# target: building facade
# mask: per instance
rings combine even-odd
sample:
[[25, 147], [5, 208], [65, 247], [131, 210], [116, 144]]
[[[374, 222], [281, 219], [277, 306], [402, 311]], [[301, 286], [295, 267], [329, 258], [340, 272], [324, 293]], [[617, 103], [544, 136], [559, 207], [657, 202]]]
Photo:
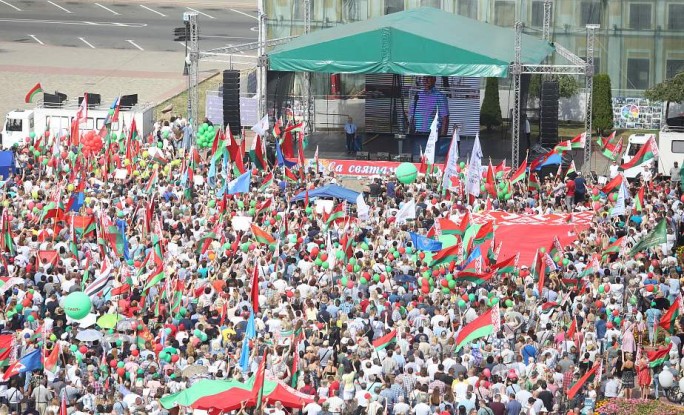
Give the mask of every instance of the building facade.
[[[582, 58], [586, 55], [586, 24], [599, 24], [595, 54], [596, 73], [609, 73], [613, 88], [621, 96], [639, 96], [644, 90], [684, 70], [684, 0], [554, 0], [552, 6], [551, 36], [553, 41], [558, 42]], [[505, 27], [513, 27], [516, 20], [524, 22], [526, 34], [542, 36], [544, 0], [311, 0], [312, 30], [371, 18], [418, 7], [434, 7]], [[266, 13], [268, 17], [268, 38], [275, 38], [302, 34], [304, 30], [304, 0], [264, 0]], [[346, 92], [351, 92], [361, 79], [347, 76]], [[563, 58], [555, 57], [555, 63], [564, 63]], [[325, 85], [315, 85], [314, 90], [320, 90]]]

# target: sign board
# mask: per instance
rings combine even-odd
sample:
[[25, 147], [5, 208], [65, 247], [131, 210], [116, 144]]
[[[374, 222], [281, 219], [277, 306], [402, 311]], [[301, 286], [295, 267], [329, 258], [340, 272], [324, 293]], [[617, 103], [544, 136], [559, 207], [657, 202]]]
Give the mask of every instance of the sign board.
[[252, 126], [258, 123], [260, 118], [258, 114], [258, 100], [255, 96], [254, 98], [240, 97], [240, 121], [242, 126]]

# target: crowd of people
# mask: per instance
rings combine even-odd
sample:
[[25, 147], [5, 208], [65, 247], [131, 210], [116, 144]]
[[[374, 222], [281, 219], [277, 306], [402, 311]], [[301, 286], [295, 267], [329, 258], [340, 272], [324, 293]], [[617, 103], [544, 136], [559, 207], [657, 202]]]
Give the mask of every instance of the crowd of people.
[[[391, 175], [365, 180], [364, 202], [368, 205], [368, 217], [360, 220], [354, 203], [346, 203], [340, 218], [322, 212], [310, 197], [291, 203], [293, 196], [330, 183], [344, 184], [346, 179], [311, 167], [292, 181], [281, 167], [252, 171], [249, 191], [230, 195], [222, 183], [236, 178], [233, 161], [212, 166], [210, 150], [175, 150], [172, 142], [181, 120], [156, 125], [155, 133], [128, 162], [124, 145], [85, 159], [77, 150], [46, 136], [37, 149], [35, 138], [15, 149], [21, 169], [2, 180], [2, 244], [0, 327], [13, 337], [12, 352], [1, 372], [34, 350], [40, 350], [44, 363], [39, 369], [0, 378], [0, 414], [128, 414], [205, 413], [188, 407], [165, 408], [158, 399], [186, 389], [202, 379], [246, 380], [256, 374], [264, 357], [266, 375], [311, 396], [311, 402], [294, 409], [272, 401], [260, 408], [268, 413], [403, 415], [521, 415], [593, 413], [599, 399], [654, 399], [663, 394], [656, 381], [661, 370], [680, 378], [684, 324], [676, 315], [671, 327], [659, 327], [659, 322], [681, 296], [682, 190], [660, 177], [629, 183], [625, 213], [612, 215], [615, 197], [590, 190], [601, 186], [580, 180], [586, 195], [575, 197], [575, 181], [552, 176], [543, 179], [538, 190], [515, 184], [508, 199], [487, 204], [485, 193], [472, 205], [461, 192], [442, 189], [440, 177], [419, 175], [415, 182], [403, 185]], [[441, 285], [445, 272], [414, 246], [408, 232], [428, 235], [440, 218], [454, 221], [489, 207], [526, 215], [594, 210], [592, 224], [578, 232], [575, 242], [561, 248], [540, 289], [529, 264], [517, 263], [515, 269], [483, 281]], [[500, 314], [501, 330], [462, 345], [455, 342], [461, 330], [495, 305]], [[76, 290], [92, 293], [91, 315], [75, 321], [65, 313], [64, 299]], [[630, 256], [628, 252], [663, 219], [667, 225], [668, 241]], [[416, 201], [415, 219], [397, 221], [397, 212], [409, 201]], [[648, 353], [668, 347], [661, 365], [653, 365]], [[257, 334], [250, 341], [248, 361], [243, 361], [244, 338], [252, 328]], [[442, 266], [456, 276], [468, 253], [459, 260]], [[103, 315], [119, 315], [114, 325], [97, 324]], [[497, 261], [495, 257], [483, 258], [483, 274]], [[152, 160], [147, 147], [157, 147], [164, 155]], [[373, 345], [394, 332], [386, 346]], [[619, 239], [625, 246], [605, 253]], [[643, 207], [635, 196], [643, 188]], [[72, 208], [81, 191], [82, 205]], [[581, 381], [593, 369], [595, 377]], [[255, 226], [267, 236], [255, 235]]]

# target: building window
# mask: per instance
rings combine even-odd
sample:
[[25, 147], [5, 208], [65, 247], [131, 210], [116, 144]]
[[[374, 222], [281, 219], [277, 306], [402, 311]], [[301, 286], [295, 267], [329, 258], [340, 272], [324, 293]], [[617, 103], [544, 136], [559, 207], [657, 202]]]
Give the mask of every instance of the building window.
[[684, 30], [684, 4], [670, 4], [668, 7], [668, 29], [673, 30]]
[[544, 1], [537, 0], [532, 2], [531, 17], [531, 25], [534, 27], [543, 27], [544, 19]]
[[495, 1], [495, 13], [494, 24], [504, 27], [513, 27], [515, 22], [515, 2], [503, 1]]
[[389, 14], [404, 11], [404, 0], [385, 0], [385, 14]]
[[666, 63], [666, 79], [670, 79], [674, 77], [678, 74], [684, 72], [684, 60], [676, 59], [669, 59]]
[[584, 1], [581, 3], [580, 18], [580, 26], [584, 27], [588, 24], [600, 24], [601, 20], [601, 11], [602, 13], [601, 3], [597, 1]]
[[631, 29], [640, 30], [651, 29], [652, 25], [652, 20], [651, 16], [652, 10], [652, 5], [650, 4], [634, 3], [636, 4], [630, 4], [630, 9], [629, 24]]
[[441, 9], [441, 0], [421, 0], [421, 7], [429, 7], [434, 8]]
[[477, 19], [477, 0], [458, 0], [458, 14], [462, 16], [474, 19]]
[[627, 89], [632, 89], [643, 90], [649, 88], [650, 70], [650, 59], [634, 58], [627, 59]]

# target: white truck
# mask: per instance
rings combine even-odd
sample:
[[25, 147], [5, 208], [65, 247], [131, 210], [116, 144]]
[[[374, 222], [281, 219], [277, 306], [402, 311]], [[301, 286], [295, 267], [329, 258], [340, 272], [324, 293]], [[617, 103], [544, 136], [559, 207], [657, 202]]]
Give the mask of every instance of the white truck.
[[[69, 133], [71, 122], [75, 116], [78, 108], [78, 101], [66, 101], [60, 108], [51, 108], [40, 104], [33, 109], [10, 111], [7, 115], [0, 131], [0, 148], [9, 149], [15, 144], [22, 143], [33, 133], [40, 135], [49, 129], [51, 135], [60, 134], [65, 135]], [[150, 104], [138, 104], [130, 108], [121, 109], [119, 113], [118, 122], [112, 123], [111, 128], [112, 133], [120, 134], [124, 131], [128, 131], [134, 118], [139, 133], [145, 138], [152, 132], [154, 120], [153, 115], [154, 106]], [[109, 104], [88, 108], [86, 122], [81, 124], [80, 128], [82, 132], [93, 130], [99, 131], [103, 126], [109, 110]]]
[[[632, 159], [642, 147], [652, 137], [656, 140], [655, 134], [631, 134], [628, 139], [625, 152], [622, 156], [621, 165], [632, 160]], [[644, 170], [649, 170], [653, 172], [653, 163], [658, 162], [655, 160], [651, 160], [643, 164], [626, 170], [625, 169], [624, 174], [627, 179], [634, 179], [643, 174]]]
[[659, 151], [658, 172], [669, 177], [671, 168], [674, 167], [674, 162], [678, 162], [680, 169], [684, 160], [684, 102], [674, 103], [676, 102], [667, 102], [665, 109], [665, 121], [659, 133]]

